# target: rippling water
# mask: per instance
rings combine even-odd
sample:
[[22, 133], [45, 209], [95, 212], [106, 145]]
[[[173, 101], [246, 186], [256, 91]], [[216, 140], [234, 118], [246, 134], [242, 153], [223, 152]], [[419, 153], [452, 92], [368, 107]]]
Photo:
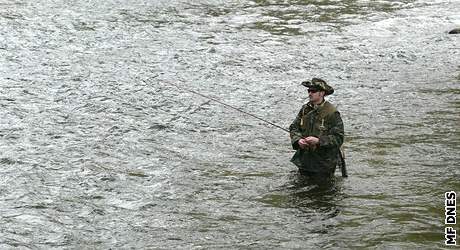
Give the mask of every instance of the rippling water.
[[[442, 248], [444, 241], [444, 191], [459, 191], [460, 96], [459, 36], [446, 33], [460, 24], [460, 5], [458, 0], [403, 1], [274, 1], [160, 1], [0, 1], [0, 219], [0, 248], [39, 249], [81, 248], [90, 249], [161, 248], [304, 249], [329, 248]], [[329, 100], [338, 106], [345, 123], [347, 163], [350, 177], [344, 179], [337, 174], [333, 183], [317, 185], [303, 179], [289, 161], [292, 154], [287, 133], [170, 84], [178, 84], [221, 100], [285, 127], [290, 124], [307, 95], [299, 82], [315, 76], [325, 78], [337, 91]]]

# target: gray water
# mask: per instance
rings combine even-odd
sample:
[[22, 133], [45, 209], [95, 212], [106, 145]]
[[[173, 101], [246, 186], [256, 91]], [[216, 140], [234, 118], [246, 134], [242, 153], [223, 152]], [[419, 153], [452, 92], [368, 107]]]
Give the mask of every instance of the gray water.
[[[0, 0], [0, 249], [357, 249], [436, 249], [444, 247], [444, 191], [459, 191], [460, 93], [459, 36], [446, 33], [460, 25], [460, 0], [398, 1], [269, 0], [127, 1]], [[298, 84], [312, 77], [320, 77], [328, 81], [337, 91], [327, 99], [339, 107], [345, 124], [346, 136], [345, 147], [349, 178], [342, 178], [338, 171], [332, 184], [316, 185], [304, 180], [289, 161], [293, 152], [286, 132], [172, 85], [178, 84], [218, 99], [287, 128], [306, 99], [305, 89]]]

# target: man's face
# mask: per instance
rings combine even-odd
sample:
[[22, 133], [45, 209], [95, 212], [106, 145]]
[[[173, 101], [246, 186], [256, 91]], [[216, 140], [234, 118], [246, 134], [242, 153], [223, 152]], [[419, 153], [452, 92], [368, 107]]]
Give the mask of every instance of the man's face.
[[323, 99], [324, 95], [324, 91], [320, 91], [315, 89], [308, 89], [308, 93], [310, 101], [315, 104], [319, 104]]

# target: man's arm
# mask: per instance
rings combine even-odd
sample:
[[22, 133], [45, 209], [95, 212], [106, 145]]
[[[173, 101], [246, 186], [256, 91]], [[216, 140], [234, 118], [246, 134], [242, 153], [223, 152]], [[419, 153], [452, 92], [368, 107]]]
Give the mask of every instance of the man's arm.
[[303, 113], [303, 107], [302, 107], [292, 124], [291, 124], [289, 128], [290, 134], [291, 142], [293, 149], [297, 150], [300, 147], [298, 143], [299, 140], [302, 139], [301, 134], [300, 125]]
[[328, 130], [327, 134], [320, 136], [319, 141], [319, 146], [322, 147], [335, 147], [340, 148], [343, 142], [344, 138], [344, 129], [343, 122], [341, 118], [340, 113], [336, 110], [329, 118], [331, 126], [332, 127]]

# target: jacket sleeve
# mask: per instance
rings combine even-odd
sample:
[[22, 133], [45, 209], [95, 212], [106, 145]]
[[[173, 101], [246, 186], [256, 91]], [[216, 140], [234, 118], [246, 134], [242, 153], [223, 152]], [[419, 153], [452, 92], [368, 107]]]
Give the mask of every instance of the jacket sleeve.
[[300, 149], [299, 148], [298, 141], [302, 138], [301, 135], [300, 124], [302, 117], [303, 106], [297, 116], [289, 128], [291, 141], [292, 146], [294, 150]]
[[328, 117], [330, 128], [327, 132], [328, 133], [321, 136], [320, 137], [320, 147], [335, 147], [339, 148], [342, 144], [344, 140], [344, 129], [343, 122], [341, 118], [340, 113], [336, 111]]

